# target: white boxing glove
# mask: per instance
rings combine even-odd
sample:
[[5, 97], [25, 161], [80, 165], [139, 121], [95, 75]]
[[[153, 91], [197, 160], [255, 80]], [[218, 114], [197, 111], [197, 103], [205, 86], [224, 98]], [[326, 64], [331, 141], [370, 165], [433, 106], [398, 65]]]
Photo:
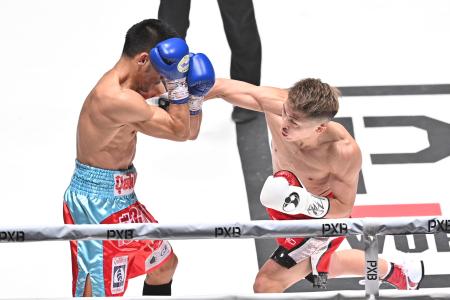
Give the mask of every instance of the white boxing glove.
[[[315, 218], [323, 218], [329, 212], [329, 198], [317, 196], [310, 193], [303, 187], [294, 174], [288, 171], [279, 171], [273, 176], [269, 176], [266, 180], [260, 195], [260, 201], [264, 206], [290, 215], [303, 214]], [[292, 175], [295, 179], [293, 181]]]

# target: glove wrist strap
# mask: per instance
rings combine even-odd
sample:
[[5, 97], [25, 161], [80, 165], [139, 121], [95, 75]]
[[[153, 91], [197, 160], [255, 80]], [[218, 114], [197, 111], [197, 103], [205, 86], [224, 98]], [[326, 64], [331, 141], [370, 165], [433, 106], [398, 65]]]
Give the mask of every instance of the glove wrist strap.
[[324, 218], [328, 214], [329, 210], [330, 203], [328, 198], [320, 196], [315, 195], [310, 193], [303, 188], [295, 187], [290, 187], [292, 188], [289, 195], [285, 201], [293, 197], [298, 197], [299, 201], [298, 205], [296, 209], [294, 209], [295, 213], [300, 213], [309, 216], [313, 218]]
[[176, 104], [184, 104], [188, 102], [189, 100], [189, 95], [187, 82], [185, 77], [179, 79], [171, 80], [166, 81], [166, 85], [168, 92], [168, 97], [171, 103]]

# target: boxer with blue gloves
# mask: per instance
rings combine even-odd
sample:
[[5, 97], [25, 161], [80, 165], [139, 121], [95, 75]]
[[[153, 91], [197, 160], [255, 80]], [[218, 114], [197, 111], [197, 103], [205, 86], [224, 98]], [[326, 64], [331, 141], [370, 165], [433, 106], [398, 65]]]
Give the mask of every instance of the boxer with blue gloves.
[[189, 110], [191, 115], [197, 115], [201, 112], [202, 106], [203, 101], [205, 96], [213, 86], [215, 82], [215, 74], [214, 69], [210, 60], [205, 54], [201, 53], [195, 54], [191, 52], [190, 61], [190, 67], [187, 79], [190, 97], [189, 100]]
[[157, 71], [165, 78], [168, 95], [170, 102], [174, 104], [184, 104], [188, 102], [189, 96], [186, 80], [187, 73], [189, 69], [189, 50], [188, 46], [182, 38], [171, 38], [158, 43], [150, 52], [150, 60]]
[[[206, 55], [202, 53], [190, 53], [189, 66], [189, 70], [187, 73], [187, 83], [189, 95], [188, 102], [189, 110], [191, 118], [190, 119], [190, 130], [189, 139], [195, 139], [198, 135], [201, 123], [201, 118], [202, 104], [205, 96], [215, 83], [215, 72], [212, 63]], [[175, 102], [169, 98], [168, 93], [164, 94], [147, 100], [149, 104], [158, 106], [164, 109], [168, 109], [170, 103], [177, 104], [186, 100]], [[164, 70], [159, 72], [163, 74]]]
[[189, 139], [196, 139], [199, 133], [202, 119], [202, 104], [205, 96], [215, 83], [215, 73], [211, 62], [205, 54], [201, 53], [196, 54], [192, 53], [190, 55], [190, 68], [188, 72], [187, 79], [188, 87], [190, 96], [189, 97], [190, 127], [190, 132]]
[[[191, 119], [198, 119], [200, 114], [189, 116], [189, 89], [193, 96], [202, 96], [207, 90], [206, 86], [214, 84], [214, 73], [204, 58], [193, 58], [193, 69], [189, 72], [189, 46], [166, 24], [158, 20], [148, 19], [133, 25], [127, 32], [121, 57], [115, 65], [100, 78], [86, 98], [80, 113], [77, 129], [77, 154], [74, 174], [64, 196], [63, 215], [65, 224], [156, 223], [155, 219], [138, 199], [134, 191], [137, 175], [133, 162], [136, 152], [137, 132], [152, 137], [184, 142], [190, 137]], [[146, 274], [142, 295], [170, 295], [173, 276], [178, 260], [169, 242], [165, 240], [108, 240], [102, 241], [88, 240], [84, 241], [71, 241], [73, 283], [72, 290], [74, 296], [122, 296], [125, 292], [130, 278]], [[166, 91], [160, 77], [164, 77], [170, 104], [166, 109], [147, 104], [147, 99], [158, 98]]]

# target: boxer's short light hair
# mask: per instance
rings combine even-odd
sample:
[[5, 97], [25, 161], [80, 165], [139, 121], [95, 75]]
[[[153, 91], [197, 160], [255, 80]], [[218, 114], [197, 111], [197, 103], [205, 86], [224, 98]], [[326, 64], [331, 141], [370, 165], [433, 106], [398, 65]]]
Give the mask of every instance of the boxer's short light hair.
[[310, 118], [331, 120], [335, 116], [338, 111], [339, 107], [338, 99], [341, 94], [338, 89], [327, 84], [318, 79], [307, 78], [299, 81], [289, 90], [288, 99], [292, 105], [294, 110], [303, 114]]

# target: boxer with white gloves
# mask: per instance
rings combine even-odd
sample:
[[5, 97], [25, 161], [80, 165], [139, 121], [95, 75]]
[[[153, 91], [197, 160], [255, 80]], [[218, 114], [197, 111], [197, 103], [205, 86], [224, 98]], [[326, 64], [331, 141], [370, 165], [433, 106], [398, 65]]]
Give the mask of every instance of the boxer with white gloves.
[[268, 177], [265, 182], [260, 195], [260, 202], [266, 207], [291, 215], [302, 214], [314, 218], [323, 218], [328, 213], [329, 207], [329, 199], [325, 197], [317, 196], [310, 193], [300, 184], [299, 186], [290, 185], [288, 179], [283, 176], [279, 171], [273, 176]]
[[[339, 108], [339, 91], [317, 79], [308, 79], [301, 80], [288, 89], [258, 86], [235, 80], [219, 79], [205, 99], [222, 98], [234, 105], [265, 113], [266, 121], [272, 137], [271, 145], [274, 174], [267, 179], [260, 194], [261, 203], [265, 206], [271, 219], [276, 220], [292, 220], [318, 218], [349, 218], [354, 205], [362, 159], [359, 147], [354, 139], [342, 125], [332, 120]], [[327, 237], [303, 238], [276, 238], [279, 246], [258, 272], [254, 285], [254, 292], [282, 292], [298, 281], [306, 279], [312, 282], [315, 287], [325, 288], [328, 276], [333, 277], [352, 274], [365, 275], [365, 263], [364, 252], [355, 249], [336, 251], [345, 237], [339, 236]], [[380, 259], [378, 263], [380, 277], [387, 282], [399, 289], [417, 289], [423, 277], [423, 264], [419, 260], [408, 266], [399, 266]]]

